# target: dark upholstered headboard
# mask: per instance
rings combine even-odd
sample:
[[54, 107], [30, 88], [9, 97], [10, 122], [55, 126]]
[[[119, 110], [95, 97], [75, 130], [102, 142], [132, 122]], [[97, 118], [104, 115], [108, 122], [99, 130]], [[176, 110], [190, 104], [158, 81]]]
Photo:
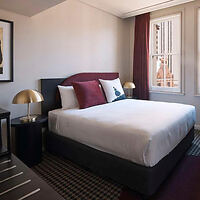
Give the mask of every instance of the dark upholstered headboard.
[[56, 95], [58, 92], [57, 86], [60, 85], [67, 86], [71, 86], [73, 82], [80, 81], [78, 82], [85, 81], [97, 80], [100, 79], [111, 80], [115, 79], [119, 77], [119, 73], [115, 72], [111, 73], [82, 73], [76, 74], [67, 78], [63, 78], [45, 79], [41, 79], [41, 91], [44, 97], [44, 102], [42, 102], [42, 113], [43, 115], [47, 115], [50, 110], [53, 110], [60, 107], [61, 106], [58, 100], [57, 98], [56, 100]]

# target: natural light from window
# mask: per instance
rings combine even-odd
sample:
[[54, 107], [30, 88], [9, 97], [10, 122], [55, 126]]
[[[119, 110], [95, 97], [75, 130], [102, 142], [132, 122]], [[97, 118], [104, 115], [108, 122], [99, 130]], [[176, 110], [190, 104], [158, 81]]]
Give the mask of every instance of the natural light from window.
[[175, 14], [177, 15], [172, 15], [160, 18], [152, 19], [150, 23], [150, 90], [168, 92], [181, 92], [181, 14]]

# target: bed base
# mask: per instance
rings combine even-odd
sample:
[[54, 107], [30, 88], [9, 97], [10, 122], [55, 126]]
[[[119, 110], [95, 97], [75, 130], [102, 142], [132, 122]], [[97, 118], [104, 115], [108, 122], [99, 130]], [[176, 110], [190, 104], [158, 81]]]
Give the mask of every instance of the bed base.
[[194, 128], [192, 128], [185, 138], [178, 144], [176, 148], [160, 161], [159, 163], [152, 167], [148, 167], [142, 166], [132, 162], [92, 148], [80, 143], [62, 136], [60, 136], [51, 132], [47, 132], [46, 137], [46, 148], [51, 154], [62, 156], [68, 159], [86, 169], [102, 177], [110, 179], [114, 181], [130, 188], [146, 196], [150, 196], [155, 193], [161, 184], [169, 175], [172, 170], [177, 164], [180, 159], [184, 156], [188, 148], [190, 147], [194, 137]]

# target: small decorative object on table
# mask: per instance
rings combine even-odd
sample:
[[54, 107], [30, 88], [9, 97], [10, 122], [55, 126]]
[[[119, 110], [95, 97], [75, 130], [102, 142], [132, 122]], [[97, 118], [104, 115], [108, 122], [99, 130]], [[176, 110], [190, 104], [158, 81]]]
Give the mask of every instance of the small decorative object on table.
[[25, 123], [20, 120], [20, 118], [12, 119], [11, 122], [11, 126], [15, 128], [16, 148], [16, 154], [27, 166], [31, 167], [41, 162], [42, 156], [42, 126], [46, 126], [48, 118], [47, 116], [38, 115], [38, 116], [34, 122], [29, 122]]
[[34, 103], [44, 101], [44, 99], [42, 95], [42, 94], [35, 90], [24, 90], [20, 92], [14, 97], [14, 98], [12, 103], [15, 104], [27, 104], [28, 106], [27, 112], [27, 116], [23, 117], [20, 118], [21, 121], [26, 123], [27, 122], [32, 122], [36, 121], [37, 115], [30, 115], [30, 103]]
[[[0, 108], [0, 157], [7, 154], [10, 154], [11, 150], [10, 152], [10, 112], [6, 110]], [[7, 145], [5, 144], [3, 144], [2, 136], [1, 125], [1, 121], [4, 119], [6, 119], [7, 127]]]
[[135, 84], [132, 82], [125, 82], [123, 86], [123, 88], [127, 90], [127, 98], [133, 98], [133, 89], [135, 88]]

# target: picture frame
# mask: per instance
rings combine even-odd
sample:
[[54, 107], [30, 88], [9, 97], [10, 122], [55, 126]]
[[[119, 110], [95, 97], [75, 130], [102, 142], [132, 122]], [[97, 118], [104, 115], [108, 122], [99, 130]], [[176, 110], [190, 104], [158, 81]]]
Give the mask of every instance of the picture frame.
[[0, 82], [13, 82], [14, 78], [13, 80], [13, 29], [14, 23], [11, 21], [0, 19]]

